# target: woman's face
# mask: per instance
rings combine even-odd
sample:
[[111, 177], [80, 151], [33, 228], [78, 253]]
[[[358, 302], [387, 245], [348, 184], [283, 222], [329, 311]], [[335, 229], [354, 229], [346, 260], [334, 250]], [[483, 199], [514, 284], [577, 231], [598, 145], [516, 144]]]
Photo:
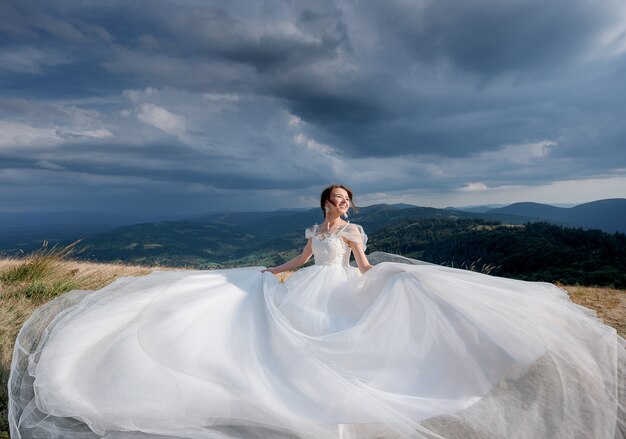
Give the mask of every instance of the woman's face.
[[347, 191], [341, 188], [333, 188], [331, 192], [329, 200], [330, 200], [331, 204], [330, 208], [338, 211], [340, 215], [344, 215], [348, 210], [350, 206], [350, 199]]

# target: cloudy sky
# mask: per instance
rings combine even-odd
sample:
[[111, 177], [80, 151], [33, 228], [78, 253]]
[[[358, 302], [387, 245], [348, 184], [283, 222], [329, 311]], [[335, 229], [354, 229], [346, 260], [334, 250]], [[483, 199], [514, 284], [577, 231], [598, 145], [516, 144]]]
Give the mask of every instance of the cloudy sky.
[[626, 195], [626, 3], [622, 0], [503, 0], [270, 1], [60, 0], [52, 1], [0, 0], [0, 212], [39, 210], [92, 210], [159, 214], [203, 212], [222, 209], [250, 210], [313, 206], [323, 186], [337, 181], [353, 186], [359, 203], [402, 202], [438, 207], [523, 201], [575, 203]]

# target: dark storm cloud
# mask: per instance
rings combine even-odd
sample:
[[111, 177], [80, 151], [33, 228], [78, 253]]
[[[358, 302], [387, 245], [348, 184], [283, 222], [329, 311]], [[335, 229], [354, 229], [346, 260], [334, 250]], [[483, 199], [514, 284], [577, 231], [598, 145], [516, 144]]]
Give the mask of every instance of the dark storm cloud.
[[463, 2], [452, 0], [441, 0], [436, 2], [412, 3], [393, 2], [393, 8], [384, 7], [381, 3], [369, 3], [376, 11], [376, 21], [380, 24], [379, 29], [385, 29], [387, 24], [393, 21], [396, 26], [388, 27], [399, 43], [405, 45], [418, 61], [447, 60], [462, 72], [472, 72], [489, 77], [508, 72], [537, 72], [547, 69], [559, 69], [575, 60], [592, 45], [599, 30], [608, 25], [624, 19], [618, 14], [620, 2], [603, 2], [600, 8], [597, 3], [584, 0], [553, 0], [549, 1], [531, 0], [503, 2], [494, 0]]
[[[148, 180], [183, 184], [200, 183], [226, 189], [279, 189], [288, 184], [294, 189], [305, 187], [319, 181], [320, 174], [294, 181], [292, 175], [286, 177], [283, 173], [268, 174], [261, 172], [255, 172], [256, 162], [242, 163], [242, 159], [235, 159], [229, 155], [222, 154], [200, 153], [184, 143], [178, 142], [144, 144], [132, 148], [127, 144], [117, 144], [104, 141], [85, 143], [79, 142], [72, 144], [66, 144], [61, 152], [50, 153], [33, 148], [23, 148], [14, 152], [0, 152], [0, 162], [4, 167], [26, 171], [32, 169], [47, 169], [60, 172], [81, 173], [110, 177], [120, 177], [131, 176]], [[99, 151], [94, 151], [94, 144]]]
[[[6, 18], [0, 30], [14, 40], [43, 42], [51, 36], [71, 46], [88, 43], [105, 62], [115, 55], [117, 50], [124, 49], [140, 54], [169, 57], [176, 59], [222, 60], [254, 67], [259, 72], [275, 71], [282, 68], [299, 68], [323, 59], [337, 58], [339, 51], [351, 51], [346, 26], [341, 20], [341, 11], [332, 5], [323, 6], [323, 2], [304, 8], [293, 7], [287, 10], [282, 2], [269, 3], [266, 11], [256, 11], [258, 3], [249, 2], [251, 16], [236, 17], [218, 2], [195, 5], [160, 0], [133, 2], [110, 2], [106, 4], [61, 0], [53, 3], [29, 2], [3, 4], [0, 10]], [[291, 23], [290, 29], [282, 28], [270, 22], [274, 15], [289, 14], [283, 18]], [[81, 56], [89, 58], [90, 52], [83, 52]], [[235, 12], [248, 9], [234, 7]]]
[[26, 184], [13, 170], [54, 175], [61, 186], [65, 173], [69, 184], [82, 173], [120, 181], [135, 178], [186, 188], [197, 184], [200, 191], [221, 191], [303, 189], [351, 177], [366, 192], [393, 191], [420, 186], [426, 191], [452, 191], [477, 181], [486, 186], [545, 184], [557, 180], [612, 175], [626, 169], [626, 156], [621, 154], [626, 134], [620, 115], [626, 113], [626, 39], [623, 2], [614, 0], [514, 0], [386, 2], [185, 1], [154, 0], [93, 2], [24, 0], [0, 2], [0, 171], [0, 184]]
[[[599, 49], [596, 42], [607, 28], [624, 25], [619, 2], [603, 2], [603, 8], [594, 2], [544, 2], [524, 1], [512, 2], [484, 1], [479, 4], [454, 1], [439, 1], [422, 3], [374, 2], [355, 10], [354, 33], [375, 32], [360, 54], [359, 74], [348, 78], [331, 76], [318, 81], [314, 75], [297, 72], [289, 77], [290, 82], [274, 88], [275, 94], [284, 98], [291, 111], [313, 124], [314, 133], [324, 141], [338, 146], [349, 155], [393, 156], [404, 153], [420, 154], [431, 153], [455, 156], [495, 149], [505, 144], [559, 137], [561, 133], [572, 122], [563, 120], [573, 108], [586, 105], [583, 97], [564, 108], [557, 103], [572, 93], [581, 95], [579, 88], [593, 86], [605, 76], [603, 70], [623, 63], [623, 54], [608, 62], [602, 57], [590, 62], [584, 59], [598, 54], [594, 50], [612, 50], [624, 43], [624, 33], [617, 33], [616, 40]], [[610, 86], [619, 87], [624, 79], [623, 71], [603, 84], [597, 95], [588, 96], [605, 107], [598, 113], [587, 113], [584, 118], [603, 118], [624, 109], [624, 103], [614, 101]], [[602, 142], [594, 142], [596, 148], [611, 148]]]

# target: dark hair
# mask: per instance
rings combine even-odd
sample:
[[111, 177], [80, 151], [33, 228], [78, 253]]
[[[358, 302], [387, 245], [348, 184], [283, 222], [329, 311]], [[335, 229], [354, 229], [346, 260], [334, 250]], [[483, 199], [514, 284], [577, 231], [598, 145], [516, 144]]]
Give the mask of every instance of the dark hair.
[[354, 205], [353, 198], [353, 194], [351, 189], [344, 185], [340, 184], [332, 184], [323, 190], [320, 197], [320, 206], [324, 215], [326, 214], [325, 209], [325, 203], [330, 200], [330, 196], [333, 189], [338, 188], [344, 189], [348, 194], [350, 202], [350, 207], [356, 212], [358, 212], [358, 207]]

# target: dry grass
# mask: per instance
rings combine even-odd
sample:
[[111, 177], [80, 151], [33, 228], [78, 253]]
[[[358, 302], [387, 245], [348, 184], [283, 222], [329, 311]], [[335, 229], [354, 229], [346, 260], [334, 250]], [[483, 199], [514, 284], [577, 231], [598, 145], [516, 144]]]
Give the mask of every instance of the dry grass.
[[463, 262], [459, 267], [455, 267], [454, 261], [452, 262], [448, 265], [449, 264], [442, 264], [449, 266], [453, 268], [458, 268], [471, 271], [480, 272], [485, 274], [489, 274], [496, 269], [500, 268], [500, 266], [497, 266], [491, 263], [481, 263], [481, 258], [468, 264], [467, 262]]
[[567, 291], [572, 301], [587, 308], [595, 310], [600, 318], [608, 325], [614, 327], [621, 336], [626, 338], [626, 290], [603, 287], [560, 286]]
[[122, 276], [135, 276], [147, 274], [156, 268], [152, 268], [115, 264], [102, 264], [74, 261], [70, 259], [76, 243], [61, 248], [44, 246], [39, 250], [24, 258], [18, 259], [0, 259], [0, 429], [0, 438], [8, 436], [8, 427], [7, 386], [14, 341], [23, 323], [38, 306], [65, 292], [75, 289], [93, 290], [101, 288]]
[[295, 272], [293, 271], [286, 271], [288, 272], [283, 272], [278, 274], [277, 277], [281, 283], [283, 283]]
[[[74, 245], [62, 248], [45, 248], [23, 259], [0, 259], [0, 438], [8, 437], [7, 406], [7, 383], [14, 341], [21, 326], [33, 311], [39, 306], [57, 295], [72, 289], [98, 290], [121, 276], [136, 276], [148, 274], [155, 269], [167, 269], [163, 267], [155, 267], [151, 268], [118, 264], [103, 264], [73, 261], [68, 257], [72, 255]], [[619, 334], [626, 338], [626, 290], [561, 285], [568, 293], [573, 302], [594, 310], [607, 324], [616, 328]], [[278, 276], [281, 283], [293, 273], [287, 272]], [[489, 267], [475, 265], [474, 269], [481, 271], [489, 271]]]

